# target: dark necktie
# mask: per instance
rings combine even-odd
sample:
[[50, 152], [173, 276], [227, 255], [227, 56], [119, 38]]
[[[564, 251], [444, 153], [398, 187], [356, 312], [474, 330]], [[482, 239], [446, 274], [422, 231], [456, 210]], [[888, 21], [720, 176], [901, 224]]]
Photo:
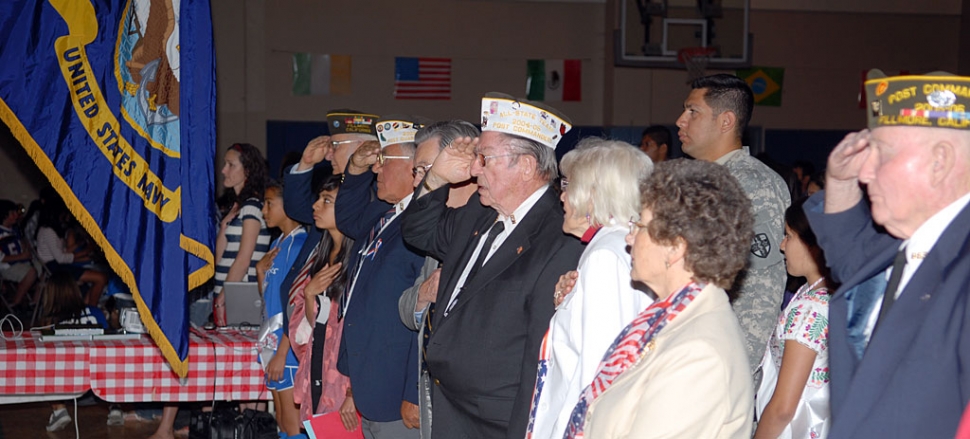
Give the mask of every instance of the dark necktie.
[[[470, 283], [484, 263], [492, 245], [495, 240], [504, 230], [504, 222], [500, 221], [496, 221], [486, 233], [483, 244], [475, 261], [465, 280], [462, 289]], [[445, 310], [445, 317], [457, 303], [458, 298], [456, 296]]]
[[340, 307], [338, 311], [338, 321], [342, 320], [345, 314], [350, 294], [356, 286], [356, 278], [365, 260], [369, 258], [373, 259], [379, 249], [375, 247], [375, 242], [380, 232], [395, 214], [397, 210], [393, 207], [385, 213], [370, 231], [367, 245], [362, 248], [363, 253], [359, 255], [353, 272], [353, 277], [351, 287], [346, 290], [341, 296], [340, 301]]
[[474, 277], [483, 265], [492, 245], [499, 234], [500, 235], [504, 230], [504, 222], [500, 221], [496, 221], [489, 230], [484, 240], [484, 243], [474, 264], [465, 281], [466, 286]]
[[883, 320], [894, 303], [896, 296], [896, 291], [900, 283], [904, 268], [907, 262], [905, 248], [898, 251], [892, 267], [890, 278], [887, 284], [886, 290], [882, 300], [882, 304], [876, 324], [873, 330], [873, 334]]

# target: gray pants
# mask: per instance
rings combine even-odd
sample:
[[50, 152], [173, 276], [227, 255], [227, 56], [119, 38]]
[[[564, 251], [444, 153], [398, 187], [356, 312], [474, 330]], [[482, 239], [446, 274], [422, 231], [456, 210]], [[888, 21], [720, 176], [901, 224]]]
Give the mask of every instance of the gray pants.
[[362, 419], [362, 431], [366, 439], [420, 439], [420, 429], [409, 429], [405, 427], [402, 420], [387, 422], [380, 422], [370, 421], [366, 419]]

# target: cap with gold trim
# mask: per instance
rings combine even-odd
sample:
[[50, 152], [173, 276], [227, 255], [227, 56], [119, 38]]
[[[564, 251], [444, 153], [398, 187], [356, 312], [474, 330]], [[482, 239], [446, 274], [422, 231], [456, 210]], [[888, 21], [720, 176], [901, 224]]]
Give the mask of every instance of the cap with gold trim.
[[429, 125], [434, 122], [424, 117], [411, 115], [388, 115], [381, 118], [376, 125], [376, 133], [383, 149], [393, 144], [414, 142], [416, 132], [425, 126]]
[[869, 71], [865, 84], [868, 101], [868, 125], [870, 129], [885, 126], [903, 126], [934, 127], [958, 129], [970, 129], [970, 77], [957, 76], [944, 72], [934, 72], [923, 75], [912, 75], [888, 77], [880, 70], [874, 69]]
[[329, 130], [331, 135], [342, 134], [363, 134], [376, 135], [375, 125], [379, 117], [378, 115], [360, 112], [355, 110], [345, 109], [340, 109], [331, 111], [326, 114]]
[[562, 138], [572, 127], [570, 120], [563, 114], [557, 110], [542, 103], [519, 99], [507, 94], [492, 92], [486, 94], [482, 100], [482, 112], [481, 127], [482, 131], [496, 131], [519, 136], [535, 141], [554, 149]]

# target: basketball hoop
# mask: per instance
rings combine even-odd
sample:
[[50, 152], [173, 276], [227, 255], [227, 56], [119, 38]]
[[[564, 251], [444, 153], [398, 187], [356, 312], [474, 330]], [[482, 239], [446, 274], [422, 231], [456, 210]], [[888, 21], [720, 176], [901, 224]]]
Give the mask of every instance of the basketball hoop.
[[705, 70], [711, 57], [717, 52], [717, 49], [712, 47], [689, 47], [678, 50], [678, 60], [685, 65], [688, 72], [688, 77], [687, 84], [691, 83], [695, 79], [705, 76]]

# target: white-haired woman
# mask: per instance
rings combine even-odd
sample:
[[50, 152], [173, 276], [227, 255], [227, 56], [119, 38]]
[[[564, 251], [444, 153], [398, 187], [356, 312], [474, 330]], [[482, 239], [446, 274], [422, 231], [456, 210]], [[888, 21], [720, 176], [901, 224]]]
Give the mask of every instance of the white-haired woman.
[[630, 277], [631, 261], [625, 238], [629, 230], [628, 221], [637, 219], [639, 211], [639, 182], [647, 177], [653, 169], [653, 163], [647, 155], [628, 143], [587, 137], [561, 161], [564, 214], [563, 231], [581, 239], [587, 246], [579, 262], [575, 284], [571, 292], [558, 289], [555, 294], [558, 306], [542, 345], [527, 438], [561, 438], [568, 424], [570, 414], [582, 391], [592, 380], [605, 352], [620, 331], [639, 313], [652, 303], [651, 297], [634, 288]]

